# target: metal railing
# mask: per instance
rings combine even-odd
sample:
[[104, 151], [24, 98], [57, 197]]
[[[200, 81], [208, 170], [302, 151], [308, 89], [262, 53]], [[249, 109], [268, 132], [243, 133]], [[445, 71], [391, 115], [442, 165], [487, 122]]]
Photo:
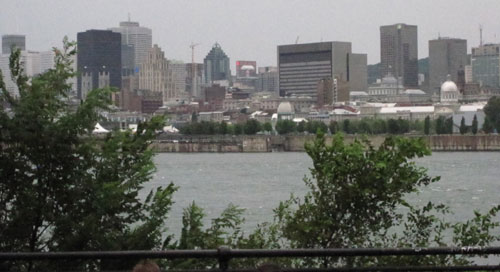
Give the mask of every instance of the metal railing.
[[[212, 250], [177, 250], [155, 251], [95, 251], [73, 252], [44, 252], [24, 253], [20, 252], [0, 253], [0, 262], [12, 261], [71, 260], [98, 260], [121, 259], [167, 259], [171, 260], [178, 259], [218, 259], [218, 271], [255, 271], [255, 268], [241, 269], [229, 269], [229, 263], [231, 259], [252, 258], [307, 258], [330, 257], [363, 257], [386, 256], [425, 256], [448, 255], [490, 255], [500, 254], [500, 247], [450, 247], [428, 248], [352, 248], [330, 249], [277, 249], [273, 250], [257, 249], [232, 249], [224, 247]], [[462, 265], [440, 266], [433, 265], [413, 266], [388, 266], [354, 267], [308, 268], [282, 268], [281, 271], [406, 271], [500, 271], [500, 264], [495, 265]]]

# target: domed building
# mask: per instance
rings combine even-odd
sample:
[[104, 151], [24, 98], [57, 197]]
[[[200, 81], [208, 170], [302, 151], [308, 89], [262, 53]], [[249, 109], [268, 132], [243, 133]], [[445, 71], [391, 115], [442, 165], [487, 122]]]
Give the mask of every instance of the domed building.
[[294, 109], [291, 103], [287, 101], [285, 101], [280, 103], [277, 110], [278, 120], [292, 120], [293, 118], [294, 113]]
[[459, 97], [460, 94], [457, 86], [451, 79], [450, 75], [448, 75], [446, 81], [441, 85], [440, 94], [440, 102], [443, 104], [454, 104], [458, 103]]

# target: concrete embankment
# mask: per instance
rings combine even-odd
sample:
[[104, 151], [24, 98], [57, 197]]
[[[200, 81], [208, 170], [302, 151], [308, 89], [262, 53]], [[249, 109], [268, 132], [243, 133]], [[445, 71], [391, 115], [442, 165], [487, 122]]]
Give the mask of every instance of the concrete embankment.
[[[304, 152], [304, 143], [314, 141], [315, 135], [300, 135], [280, 136], [276, 135], [234, 136], [214, 136], [210, 135], [200, 136], [174, 135], [162, 135], [155, 141], [152, 144], [153, 149], [158, 152], [266, 152], [279, 151], [300, 152]], [[500, 151], [500, 135], [439, 135], [427, 136], [411, 135], [410, 137], [423, 137], [429, 145], [433, 151]], [[375, 146], [379, 145], [385, 140], [385, 135], [375, 135], [366, 137]], [[356, 136], [345, 135], [345, 139], [348, 143], [354, 140]], [[327, 137], [327, 143], [332, 140]]]

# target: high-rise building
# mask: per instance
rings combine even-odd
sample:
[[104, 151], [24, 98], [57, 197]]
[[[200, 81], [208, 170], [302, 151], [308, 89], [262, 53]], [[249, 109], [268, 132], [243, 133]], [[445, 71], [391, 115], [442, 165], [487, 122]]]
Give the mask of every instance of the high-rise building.
[[259, 67], [258, 70], [259, 71], [258, 76], [257, 86], [256, 87], [257, 91], [264, 91], [268, 92], [277, 93], [278, 89], [278, 71], [277, 67]]
[[142, 63], [139, 70], [139, 89], [144, 90], [148, 90], [154, 93], [161, 93], [163, 101], [163, 103], [176, 96], [174, 85], [172, 79], [172, 72], [169, 68], [169, 64], [164, 53], [158, 45], [154, 45], [149, 52], [145, 62]]
[[[22, 66], [24, 74], [29, 77], [32, 77], [39, 74], [44, 71], [41, 67], [41, 56], [40, 52], [28, 51], [22, 50], [20, 56], [20, 62]], [[0, 54], [0, 69], [2, 72], [5, 85], [7, 91], [13, 96], [19, 96], [19, 91], [16, 83], [12, 80], [10, 66], [10, 53], [6, 54]]]
[[10, 54], [13, 46], [22, 51], [26, 50], [26, 42], [25, 35], [3, 35], [2, 38], [2, 54]]
[[257, 75], [257, 66], [256, 61], [245, 61], [240, 60], [236, 61], [236, 76], [237, 78], [241, 78], [256, 77]]
[[229, 57], [227, 56], [218, 43], [215, 43], [211, 50], [207, 55], [204, 60], [204, 65], [205, 83], [211, 84], [217, 81], [225, 80], [229, 81], [231, 80], [230, 61]]
[[[467, 42], [465, 39], [447, 38], [437, 38], [439, 39], [429, 41], [429, 94], [438, 94], [441, 86], [447, 79], [447, 75], [450, 75], [452, 81], [457, 82], [461, 81], [461, 74], [465, 75], [465, 67], [467, 64]], [[464, 82], [465, 78], [463, 78]]]
[[363, 92], [367, 91], [368, 87], [368, 82], [367, 59], [367, 54], [350, 53], [348, 56], [348, 72], [349, 92], [357, 92], [361, 91]]
[[183, 94], [185, 94], [186, 90], [186, 82], [187, 76], [186, 65], [184, 62], [175, 60], [171, 60], [170, 62], [169, 60], [169, 69], [171, 70], [172, 78], [172, 83], [173, 81], [175, 91], [174, 91], [177, 96]]
[[403, 82], [404, 87], [418, 87], [418, 45], [417, 26], [413, 25], [400, 24], [380, 26], [381, 60], [381, 68], [380, 75], [383, 77], [390, 73]]
[[[119, 23], [119, 27], [115, 27], [108, 29], [114, 32], [120, 33], [122, 38], [122, 44], [127, 46], [123, 47], [127, 56], [134, 59], [134, 70], [137, 70], [140, 66], [140, 64], [147, 60], [148, 53], [152, 46], [152, 30], [149, 28], [140, 26], [139, 22], [134, 22], [129, 20], [127, 21]], [[131, 50], [131, 46], [133, 49], [133, 56], [126, 50]]]
[[366, 61], [366, 54], [351, 54], [351, 42], [319, 42], [321, 43], [300, 44], [284, 45], [278, 46], [278, 87], [280, 96], [310, 96], [314, 98], [317, 96], [317, 88], [320, 80], [331, 79], [335, 82], [342, 88], [347, 88], [339, 91], [343, 93], [348, 92], [351, 81], [355, 87], [356, 85], [355, 81], [363, 81], [358, 84], [368, 84], [363, 82], [367, 80]]
[[[194, 63], [194, 70], [193, 68], [193, 64], [191, 63], [187, 63], [186, 66], [186, 71], [187, 75], [186, 80], [186, 91], [191, 97], [196, 98], [200, 98], [203, 96], [202, 93], [202, 83], [204, 82], [203, 77], [203, 64], [201, 63]], [[193, 76], [196, 76], [195, 81], [193, 81]], [[195, 88], [193, 91], [193, 84], [194, 83]]]
[[79, 32], [77, 35], [77, 45], [78, 49], [77, 60], [77, 71], [79, 72], [77, 84], [77, 97], [84, 100], [88, 92], [93, 89], [108, 86], [115, 87], [121, 89], [121, 34], [106, 30], [88, 30], [85, 32]]
[[496, 88], [500, 87], [500, 44], [486, 44], [481, 46], [472, 48], [471, 64], [472, 68], [472, 81], [478, 83], [482, 86], [484, 86]]

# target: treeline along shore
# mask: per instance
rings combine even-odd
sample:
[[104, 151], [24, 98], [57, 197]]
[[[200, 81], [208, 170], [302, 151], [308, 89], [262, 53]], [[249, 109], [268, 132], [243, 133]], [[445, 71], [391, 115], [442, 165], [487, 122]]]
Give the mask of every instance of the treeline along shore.
[[[160, 136], [152, 142], [153, 151], [166, 153], [171, 152], [183, 152], [187, 153], [196, 152], [301, 152], [305, 151], [304, 146], [306, 142], [310, 142], [314, 140], [315, 135], [165, 135]], [[484, 134], [477, 135], [406, 135], [403, 137], [423, 137], [433, 151], [500, 151], [500, 135]], [[371, 135], [367, 136], [353, 135], [345, 135], [345, 141], [351, 142], [355, 139], [361, 139], [365, 137], [375, 146], [379, 146], [388, 135]], [[327, 136], [327, 143], [331, 141], [331, 136]]]

